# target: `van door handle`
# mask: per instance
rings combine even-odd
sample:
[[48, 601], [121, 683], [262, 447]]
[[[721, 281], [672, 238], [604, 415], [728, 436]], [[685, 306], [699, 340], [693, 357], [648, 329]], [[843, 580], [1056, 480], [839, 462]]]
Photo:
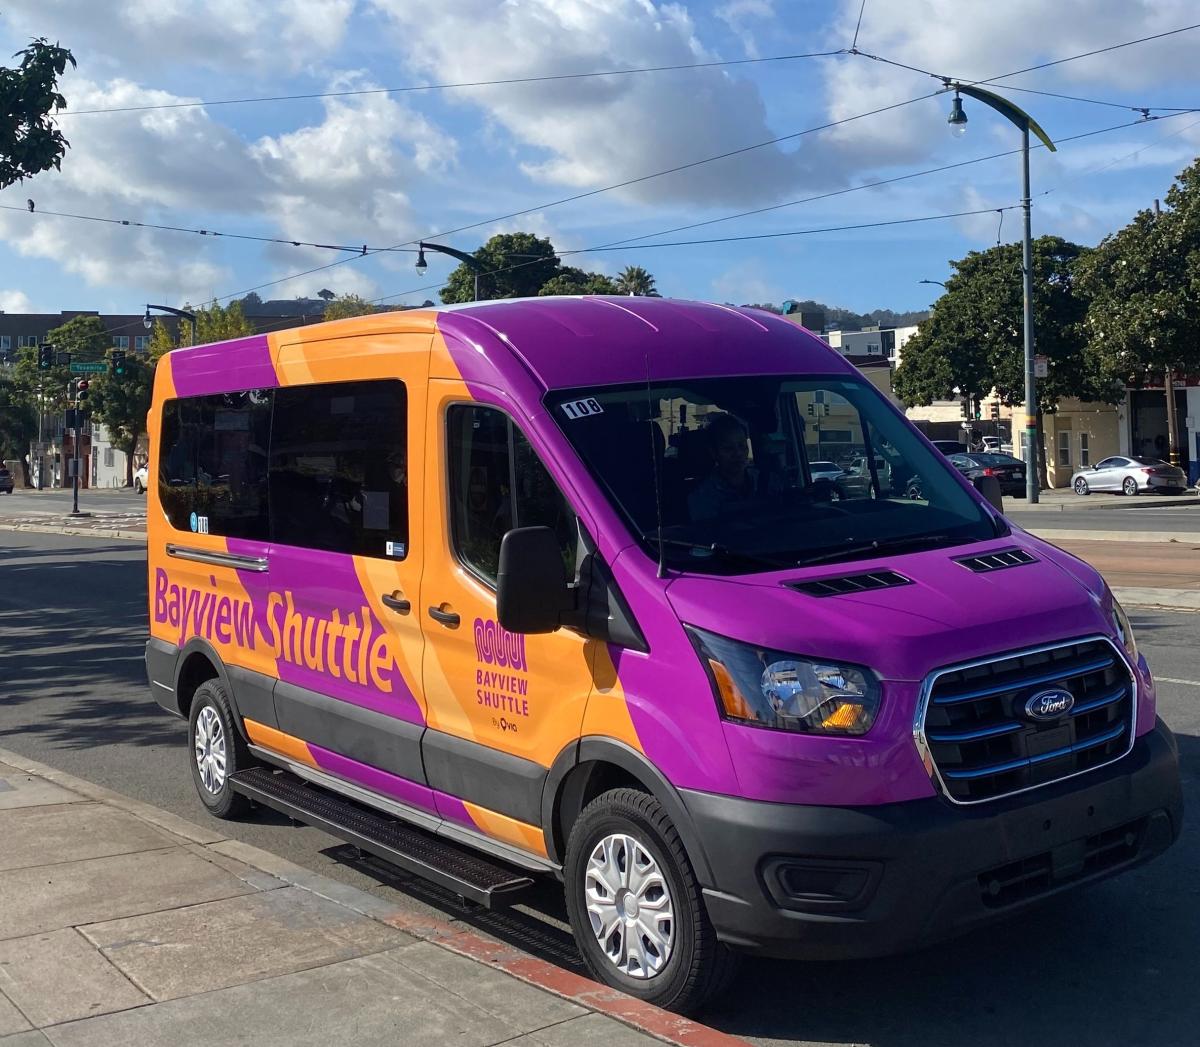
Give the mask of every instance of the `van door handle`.
[[451, 611], [445, 611], [437, 607], [430, 606], [428, 610], [429, 615], [435, 620], [449, 627], [455, 627], [459, 625], [461, 620], [458, 613]]
[[411, 602], [407, 599], [389, 594], [382, 594], [381, 599], [386, 606], [400, 614], [408, 614], [411, 610]]

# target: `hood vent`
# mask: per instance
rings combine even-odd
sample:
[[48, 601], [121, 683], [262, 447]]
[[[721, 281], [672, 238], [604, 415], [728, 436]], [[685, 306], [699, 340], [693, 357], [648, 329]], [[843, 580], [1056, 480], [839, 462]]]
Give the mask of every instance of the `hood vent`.
[[1015, 548], [984, 554], [954, 558], [955, 562], [960, 564], [976, 573], [984, 573], [1033, 563], [1037, 562], [1037, 558], [1024, 550]]
[[850, 575], [788, 583], [788, 587], [812, 596], [827, 597], [853, 594], [914, 584], [912, 580], [894, 571], [883, 570]]

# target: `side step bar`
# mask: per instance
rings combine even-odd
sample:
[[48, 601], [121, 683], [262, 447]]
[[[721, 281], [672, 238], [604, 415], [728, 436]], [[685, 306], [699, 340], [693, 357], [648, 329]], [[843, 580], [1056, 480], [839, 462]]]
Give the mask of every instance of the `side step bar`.
[[534, 881], [519, 871], [378, 812], [338, 796], [282, 770], [256, 766], [232, 775], [229, 781], [235, 791], [302, 822], [317, 827], [389, 863], [432, 882], [488, 909], [512, 904]]

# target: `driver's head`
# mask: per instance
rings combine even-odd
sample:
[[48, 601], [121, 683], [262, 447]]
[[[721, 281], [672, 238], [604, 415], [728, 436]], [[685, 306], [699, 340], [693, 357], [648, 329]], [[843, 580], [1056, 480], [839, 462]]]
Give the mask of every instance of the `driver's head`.
[[744, 482], [748, 461], [748, 433], [744, 424], [732, 414], [721, 413], [708, 416], [705, 431], [717, 474], [731, 485], [739, 485]]

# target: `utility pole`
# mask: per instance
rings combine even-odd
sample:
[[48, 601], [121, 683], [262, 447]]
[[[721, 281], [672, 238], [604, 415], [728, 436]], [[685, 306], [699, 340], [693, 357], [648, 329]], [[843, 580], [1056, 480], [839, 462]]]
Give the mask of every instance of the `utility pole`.
[[[1167, 366], [1164, 370], [1164, 390], [1166, 398], [1166, 414], [1168, 433], [1168, 460], [1171, 465], [1178, 467], [1180, 462], [1178, 424], [1173, 375], [1173, 368]], [[1154, 202], [1154, 210], [1156, 221], [1161, 215], [1160, 201], [1156, 198]]]

